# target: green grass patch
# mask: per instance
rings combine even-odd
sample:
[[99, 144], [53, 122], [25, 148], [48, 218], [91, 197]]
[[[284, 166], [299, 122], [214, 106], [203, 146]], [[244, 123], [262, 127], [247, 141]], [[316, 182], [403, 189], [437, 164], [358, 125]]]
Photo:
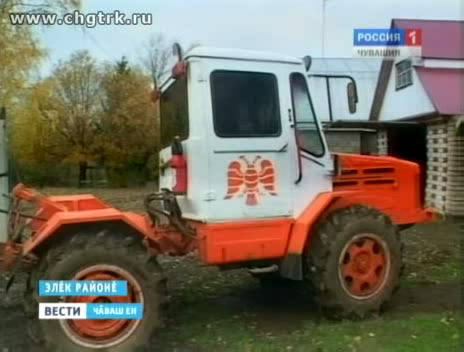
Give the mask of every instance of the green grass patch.
[[[205, 311], [200, 315], [197, 310], [192, 309], [181, 317], [176, 318], [177, 326], [164, 336], [170, 341], [169, 346], [164, 346], [165, 351], [219, 351], [270, 352], [277, 351], [338, 352], [342, 351], [373, 352], [414, 352], [461, 351], [463, 347], [460, 332], [462, 328], [462, 320], [454, 313], [450, 312], [438, 314], [417, 314], [410, 318], [398, 319], [389, 319], [381, 318], [359, 322], [352, 321], [334, 322], [324, 320], [316, 322], [312, 320], [303, 321], [290, 332], [288, 326], [284, 328], [285, 332], [274, 331], [266, 331], [259, 321], [255, 321], [252, 315], [240, 315], [224, 318], [219, 318], [217, 313]], [[285, 317], [282, 317], [282, 325], [285, 325]]]

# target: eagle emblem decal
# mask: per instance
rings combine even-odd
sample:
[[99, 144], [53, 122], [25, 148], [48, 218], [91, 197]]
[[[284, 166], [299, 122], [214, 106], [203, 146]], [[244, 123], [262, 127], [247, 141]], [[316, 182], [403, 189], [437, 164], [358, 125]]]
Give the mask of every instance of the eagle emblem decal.
[[272, 196], [276, 196], [276, 178], [274, 165], [272, 161], [270, 160], [263, 159], [259, 156], [256, 157], [253, 162], [249, 162], [245, 156], [240, 156], [239, 160], [233, 161], [229, 164], [227, 172], [227, 178], [228, 182], [227, 189], [227, 193], [224, 199], [230, 199], [236, 197], [241, 197], [246, 196], [246, 204], [252, 206], [257, 205], [259, 201], [260, 196], [268, 194]]

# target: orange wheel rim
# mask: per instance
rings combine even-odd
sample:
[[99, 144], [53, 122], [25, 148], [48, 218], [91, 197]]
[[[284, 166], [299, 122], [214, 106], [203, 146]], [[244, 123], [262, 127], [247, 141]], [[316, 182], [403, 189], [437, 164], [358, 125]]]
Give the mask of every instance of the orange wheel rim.
[[[86, 347], [101, 348], [107, 348], [118, 344], [130, 336], [140, 322], [140, 320], [77, 320], [62, 320], [60, 323], [68, 337], [78, 344]], [[66, 297], [65, 302], [70, 303], [144, 303], [143, 294], [139, 284], [131, 274], [118, 267], [110, 265], [94, 265], [78, 272], [72, 280], [106, 281], [113, 280], [123, 280], [128, 282], [128, 296], [100, 296], [96, 297], [86, 296], [80, 296]]]
[[378, 236], [374, 234], [362, 234], [356, 236], [349, 242], [345, 246], [341, 253], [339, 263], [339, 276], [343, 289], [352, 297], [356, 299], [366, 299], [371, 297], [382, 289], [387, 279], [390, 268], [390, 254], [387, 246], [383, 240]]

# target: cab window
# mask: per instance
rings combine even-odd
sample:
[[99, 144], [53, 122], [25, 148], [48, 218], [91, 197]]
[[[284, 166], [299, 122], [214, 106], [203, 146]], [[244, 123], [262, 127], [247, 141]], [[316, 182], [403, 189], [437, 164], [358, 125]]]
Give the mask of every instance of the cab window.
[[179, 136], [181, 140], [187, 139], [189, 132], [188, 92], [187, 91], [187, 77], [186, 76], [176, 80], [162, 95], [160, 105], [160, 122], [161, 144], [162, 148], [169, 146], [173, 142], [174, 137]]
[[279, 100], [276, 77], [273, 74], [252, 72], [218, 70], [211, 73], [211, 82], [213, 117], [214, 127], [216, 135], [223, 138], [246, 137], [268, 137], [279, 136], [281, 132], [281, 127], [279, 105]]

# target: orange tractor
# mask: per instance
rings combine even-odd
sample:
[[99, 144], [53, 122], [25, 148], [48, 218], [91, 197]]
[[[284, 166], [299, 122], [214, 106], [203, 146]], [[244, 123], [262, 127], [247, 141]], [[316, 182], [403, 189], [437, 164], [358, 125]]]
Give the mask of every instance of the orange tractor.
[[[159, 255], [181, 256], [196, 250], [201, 263], [228, 268], [244, 268], [264, 282], [276, 277], [305, 281], [313, 288], [312, 294], [327, 312], [340, 317], [362, 317], [380, 310], [391, 297], [399, 282], [402, 250], [399, 231], [407, 226], [433, 220], [435, 213], [422, 205], [419, 165], [394, 158], [329, 153], [320, 122], [316, 117], [308, 87], [309, 56], [302, 59], [281, 55], [249, 51], [198, 47], [183, 57], [177, 47], [178, 60], [170, 77], [152, 97], [160, 104], [162, 150], [160, 154], [160, 191], [146, 196], [146, 214], [123, 212], [108, 205], [91, 195], [55, 196], [45, 197], [19, 183], [14, 189], [9, 219], [9, 235], [3, 251], [3, 268], [12, 271], [25, 270], [29, 275], [24, 301], [26, 310], [31, 316], [31, 330], [50, 351], [88, 351], [96, 349], [111, 351], [131, 351], [150, 344], [150, 337], [162, 323], [162, 306], [166, 300], [166, 280], [157, 261]], [[37, 307], [39, 302], [98, 303], [144, 303], [144, 317], [140, 320], [38, 320]], [[128, 282], [128, 295], [121, 297], [38, 297], [37, 280], [124, 280]], [[37, 211], [32, 215], [21, 214], [20, 207], [24, 202], [35, 204]], [[350, 94], [350, 104], [356, 103], [356, 94]]]

